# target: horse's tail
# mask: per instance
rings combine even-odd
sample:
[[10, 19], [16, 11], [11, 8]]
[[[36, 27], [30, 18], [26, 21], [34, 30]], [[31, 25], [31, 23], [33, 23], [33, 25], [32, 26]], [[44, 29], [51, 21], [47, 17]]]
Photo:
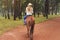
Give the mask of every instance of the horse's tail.
[[30, 22], [31, 26], [35, 25], [35, 21], [33, 17], [32, 16]]

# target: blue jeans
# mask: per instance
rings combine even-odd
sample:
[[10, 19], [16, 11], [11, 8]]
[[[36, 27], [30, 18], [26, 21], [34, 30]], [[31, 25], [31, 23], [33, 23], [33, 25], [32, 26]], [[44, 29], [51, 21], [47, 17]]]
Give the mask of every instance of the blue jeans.
[[25, 15], [24, 18], [24, 24], [26, 24], [26, 20], [25, 20], [27, 17], [27, 15]]
[[30, 15], [25, 15], [24, 18], [24, 23], [26, 26], [26, 20], [27, 16], [32, 16]]

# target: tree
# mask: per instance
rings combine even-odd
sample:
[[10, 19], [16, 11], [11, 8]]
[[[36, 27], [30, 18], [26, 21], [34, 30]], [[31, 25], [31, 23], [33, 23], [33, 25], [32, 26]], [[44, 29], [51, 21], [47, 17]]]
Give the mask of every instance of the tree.
[[6, 0], [7, 8], [7, 15], [9, 20], [10, 18], [9, 12], [10, 8], [9, 10], [10, 5], [9, 7], [10, 3], [9, 5], [9, 0]]
[[2, 13], [4, 17], [5, 15], [5, 20], [7, 18], [6, 11], [7, 7], [7, 3], [6, 0], [2, 0]]
[[59, 8], [58, 9], [58, 5], [60, 1], [60, 0], [55, 0], [55, 14], [56, 16]]
[[45, 2], [45, 13], [46, 19], [48, 19], [49, 9], [49, 1], [47, 0]]
[[21, 8], [20, 1], [21, 0], [14, 0], [14, 19], [15, 21], [17, 16], [20, 20], [20, 18]]

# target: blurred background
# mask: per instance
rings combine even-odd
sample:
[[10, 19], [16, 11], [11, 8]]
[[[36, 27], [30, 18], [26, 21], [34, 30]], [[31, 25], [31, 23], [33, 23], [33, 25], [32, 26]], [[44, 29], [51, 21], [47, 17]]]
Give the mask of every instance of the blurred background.
[[60, 0], [0, 0], [0, 15], [1, 15], [6, 18], [10, 19], [11, 15], [15, 21], [17, 16], [19, 19], [23, 19], [22, 18], [25, 14], [25, 9], [28, 3], [32, 3], [33, 5], [34, 10], [34, 14], [33, 14], [35, 18], [37, 14], [39, 18], [39, 14], [40, 16], [41, 14], [48, 19], [48, 15], [50, 15], [51, 13], [51, 15], [55, 14], [56, 15], [60, 13]]
[[[34, 12], [33, 15], [35, 18], [36, 23], [39, 23], [44, 21], [48, 19], [55, 18], [60, 16], [60, 0], [0, 0], [0, 34], [1, 34], [6, 31], [8, 30], [12, 30], [11, 29], [16, 27], [16, 26], [24, 24], [23, 23], [23, 18], [25, 14], [25, 9], [28, 3], [32, 3], [33, 5]], [[15, 20], [15, 21], [14, 22], [14, 20]]]

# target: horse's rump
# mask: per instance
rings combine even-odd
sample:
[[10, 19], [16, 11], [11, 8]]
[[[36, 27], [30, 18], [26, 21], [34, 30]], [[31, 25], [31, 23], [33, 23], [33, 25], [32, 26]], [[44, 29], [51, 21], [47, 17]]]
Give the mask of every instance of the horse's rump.
[[31, 26], [35, 24], [35, 21], [33, 16], [28, 16], [26, 19], [27, 25], [30, 25]]

